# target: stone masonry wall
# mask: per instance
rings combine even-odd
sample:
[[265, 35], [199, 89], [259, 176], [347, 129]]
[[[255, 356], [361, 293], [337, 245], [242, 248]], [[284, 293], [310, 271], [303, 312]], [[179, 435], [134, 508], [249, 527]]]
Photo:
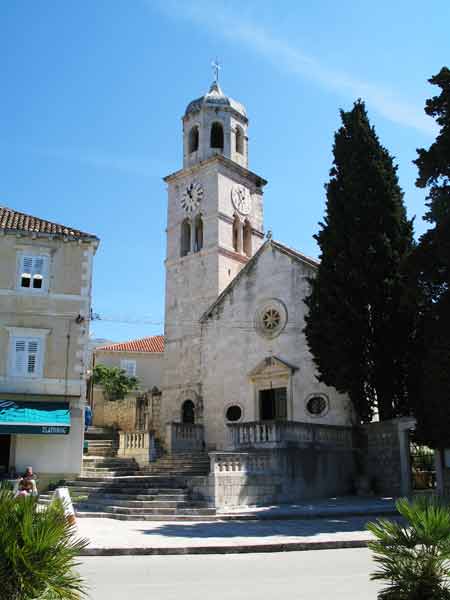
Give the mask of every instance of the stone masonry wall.
[[395, 421], [372, 423], [367, 425], [362, 428], [363, 439], [362, 440], [363, 451], [367, 450], [366, 465], [371, 487], [375, 493], [397, 496], [401, 495], [401, 473], [400, 450], [400, 443], [398, 427]]

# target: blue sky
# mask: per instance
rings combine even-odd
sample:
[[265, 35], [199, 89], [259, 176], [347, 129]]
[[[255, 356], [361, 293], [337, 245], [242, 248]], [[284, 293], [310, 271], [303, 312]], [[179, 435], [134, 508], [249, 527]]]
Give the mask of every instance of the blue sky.
[[362, 96], [381, 140], [396, 158], [409, 216], [416, 215], [416, 235], [426, 228], [422, 220], [425, 192], [415, 188], [415, 148], [430, 145], [435, 133], [433, 121], [422, 113], [425, 99], [435, 92], [426, 80], [450, 60], [450, 3], [446, 0], [389, 0], [246, 1], [94, 0], [85, 3], [77, 0], [16, 0], [2, 3], [0, 10], [0, 61], [2, 80], [0, 111], [0, 204], [98, 234], [102, 242], [95, 260], [93, 308], [105, 320], [93, 323], [92, 334], [117, 341], [162, 332], [163, 316], [166, 194], [163, 176], [182, 167], [181, 117], [187, 103], [207, 90], [212, 78], [210, 63], [217, 56], [222, 64], [221, 85], [225, 92], [245, 104], [250, 118], [250, 169], [269, 180], [265, 196], [265, 224], [279, 240], [316, 257], [318, 251], [312, 238], [323, 215], [334, 130], [339, 127], [339, 108], [349, 109], [355, 99]]

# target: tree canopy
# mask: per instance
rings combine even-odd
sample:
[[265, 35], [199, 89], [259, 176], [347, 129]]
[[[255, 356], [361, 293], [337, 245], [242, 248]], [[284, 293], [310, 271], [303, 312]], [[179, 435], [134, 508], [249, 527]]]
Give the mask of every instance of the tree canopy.
[[124, 370], [117, 367], [109, 367], [102, 364], [98, 364], [94, 367], [93, 374], [93, 383], [97, 385], [101, 385], [107, 398], [112, 401], [122, 399], [131, 391], [137, 388], [139, 382], [137, 378], [128, 376]]
[[333, 150], [334, 160], [326, 190], [327, 197], [325, 218], [316, 237], [320, 250], [320, 263], [316, 277], [311, 279], [311, 292], [306, 301], [309, 311], [306, 320], [305, 332], [321, 381], [349, 395], [360, 419], [367, 422], [377, 410], [381, 419], [387, 419], [406, 412], [406, 372], [405, 357], [410, 325], [409, 313], [402, 308], [405, 283], [402, 274], [402, 266], [413, 245], [412, 224], [407, 218], [397, 174], [397, 168], [388, 152], [381, 144], [368, 118], [364, 103], [358, 100], [349, 112], [341, 111], [342, 126], [335, 135]]
[[428, 149], [418, 149], [418, 158], [414, 161], [419, 171], [416, 186], [428, 189], [427, 202], [428, 210], [424, 218], [432, 225], [421, 238], [417, 249], [412, 258], [412, 269], [414, 273], [412, 284], [416, 290], [416, 309], [417, 319], [414, 343], [414, 360], [411, 365], [410, 378], [410, 395], [417, 421], [417, 436], [424, 442], [435, 447], [445, 447], [450, 445], [450, 244], [450, 70], [444, 66], [439, 73], [431, 78], [428, 82], [440, 88], [440, 93], [426, 101], [425, 112], [436, 120], [439, 130], [435, 140]]

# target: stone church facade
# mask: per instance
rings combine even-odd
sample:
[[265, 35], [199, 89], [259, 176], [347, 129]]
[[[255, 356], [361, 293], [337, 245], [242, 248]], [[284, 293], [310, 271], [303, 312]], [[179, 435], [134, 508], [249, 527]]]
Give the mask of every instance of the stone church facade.
[[202, 429], [203, 446], [211, 452], [239, 447], [247, 436], [261, 435], [258, 423], [308, 423], [327, 426], [351, 426], [354, 419], [349, 399], [319, 382], [303, 331], [305, 312], [304, 298], [308, 291], [308, 278], [313, 277], [317, 266], [316, 261], [274, 240], [264, 232], [264, 206], [263, 191], [266, 181], [248, 169], [248, 119], [244, 106], [224, 94], [215, 81], [207, 94], [189, 104], [183, 118], [183, 168], [165, 178], [168, 189], [165, 327], [165, 343], [162, 379], [161, 421], [195, 426]]

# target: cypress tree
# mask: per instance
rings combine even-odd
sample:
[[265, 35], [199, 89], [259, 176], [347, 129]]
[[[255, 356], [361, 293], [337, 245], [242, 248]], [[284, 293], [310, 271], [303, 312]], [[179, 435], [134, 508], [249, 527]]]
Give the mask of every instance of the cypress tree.
[[410, 372], [410, 394], [414, 407], [414, 413], [417, 419], [417, 437], [434, 448], [450, 447], [450, 70], [444, 66], [439, 73], [428, 81], [440, 88], [440, 94], [426, 101], [425, 112], [436, 120], [440, 131], [428, 150], [419, 148], [416, 163], [419, 172], [416, 185], [421, 188], [428, 187], [427, 205], [428, 211], [424, 217], [432, 226], [422, 237], [412, 259], [415, 276], [413, 283], [417, 290], [417, 319], [414, 349], [415, 358]]
[[325, 187], [327, 197], [325, 218], [316, 237], [320, 250], [320, 264], [316, 277], [310, 280], [311, 292], [306, 301], [309, 311], [306, 321], [305, 334], [322, 382], [348, 394], [361, 420], [367, 423], [377, 410], [381, 420], [385, 420], [406, 412], [406, 370], [405, 359], [410, 323], [408, 311], [402, 309], [405, 284], [401, 271], [403, 262], [410, 252], [413, 244], [412, 223], [407, 217], [393, 159], [382, 145], [369, 121], [363, 101], [358, 100], [349, 112], [341, 111], [342, 126], [336, 133], [333, 147], [334, 159], [329, 182]]

